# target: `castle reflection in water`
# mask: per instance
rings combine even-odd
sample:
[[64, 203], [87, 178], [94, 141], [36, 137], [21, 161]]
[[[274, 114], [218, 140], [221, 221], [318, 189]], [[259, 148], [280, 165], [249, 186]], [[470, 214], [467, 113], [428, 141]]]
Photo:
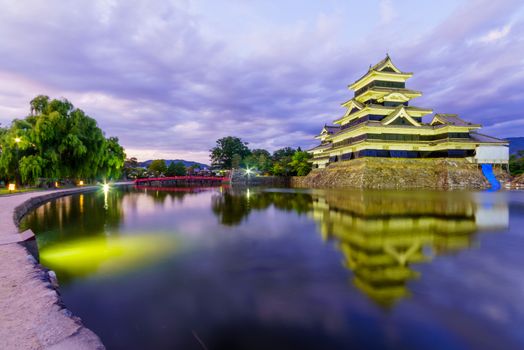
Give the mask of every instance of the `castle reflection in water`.
[[494, 232], [507, 229], [509, 217], [508, 207], [503, 193], [499, 194], [459, 192], [355, 192], [319, 191], [313, 193], [311, 215], [318, 224], [322, 237], [327, 241], [334, 241], [343, 256], [343, 264], [353, 272], [352, 283], [360, 290], [381, 306], [390, 307], [398, 300], [409, 295], [408, 280], [420, 278], [420, 273], [414, 270], [412, 264], [430, 262], [437, 256], [449, 254], [472, 247], [476, 244], [475, 234], [482, 232]]

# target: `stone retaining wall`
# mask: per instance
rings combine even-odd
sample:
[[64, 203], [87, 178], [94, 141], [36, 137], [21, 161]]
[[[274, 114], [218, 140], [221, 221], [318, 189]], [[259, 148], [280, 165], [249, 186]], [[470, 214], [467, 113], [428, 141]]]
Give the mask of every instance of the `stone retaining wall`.
[[488, 188], [489, 184], [476, 164], [472, 164], [463, 159], [411, 159], [389, 158], [373, 158], [369, 157], [348, 161], [333, 163], [324, 169], [315, 169], [306, 177], [294, 177], [290, 184], [295, 187], [335, 188], [392, 189], [411, 189], [416, 188], [439, 189], [479, 189]]

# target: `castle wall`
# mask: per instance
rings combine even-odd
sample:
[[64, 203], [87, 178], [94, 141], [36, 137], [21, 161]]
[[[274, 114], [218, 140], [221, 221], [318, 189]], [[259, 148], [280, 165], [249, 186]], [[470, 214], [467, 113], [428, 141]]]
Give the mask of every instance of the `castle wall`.
[[302, 177], [293, 177], [291, 183], [293, 187], [332, 188], [355, 188], [378, 189], [402, 189], [415, 188], [438, 189], [487, 189], [489, 185], [476, 164], [472, 164], [463, 159], [451, 159], [447, 158], [433, 159], [411, 159], [366, 157], [349, 161], [332, 163], [324, 169], [313, 169], [309, 175]]

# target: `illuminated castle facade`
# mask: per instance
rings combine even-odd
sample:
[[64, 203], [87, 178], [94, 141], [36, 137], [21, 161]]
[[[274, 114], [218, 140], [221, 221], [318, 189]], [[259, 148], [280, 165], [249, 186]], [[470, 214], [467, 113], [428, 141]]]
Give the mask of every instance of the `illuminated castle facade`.
[[455, 114], [435, 114], [429, 123], [424, 123], [421, 118], [433, 113], [433, 109], [410, 106], [411, 99], [421, 96], [421, 92], [406, 88], [406, 81], [414, 74], [400, 71], [392, 62], [388, 55], [386, 58], [370, 68], [366, 74], [348, 87], [354, 91], [354, 97], [341, 105], [347, 110], [343, 116], [335, 120], [333, 126], [325, 125], [320, 134], [316, 138], [320, 140], [320, 144], [309, 151], [313, 156], [313, 168], [324, 168], [331, 163], [366, 157], [407, 158], [463, 158], [472, 163], [485, 164], [507, 164], [509, 159], [508, 143], [506, 141], [478, 133], [481, 125], [464, 121]]

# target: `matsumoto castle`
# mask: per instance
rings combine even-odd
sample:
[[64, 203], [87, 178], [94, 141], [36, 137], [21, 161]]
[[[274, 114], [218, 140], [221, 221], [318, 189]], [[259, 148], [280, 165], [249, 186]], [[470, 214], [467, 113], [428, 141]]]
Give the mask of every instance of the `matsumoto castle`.
[[405, 82], [414, 74], [400, 71], [392, 62], [389, 56], [370, 68], [368, 72], [349, 87], [354, 93], [354, 97], [341, 105], [347, 109], [344, 115], [334, 121], [334, 126], [325, 125], [321, 132], [316, 138], [322, 143], [309, 151], [313, 156], [313, 168], [324, 168], [331, 163], [366, 157], [419, 158], [464, 158], [472, 163], [483, 164], [507, 164], [509, 159], [508, 141], [478, 133], [481, 125], [464, 121], [455, 114], [435, 114], [429, 124], [422, 122], [422, 117], [433, 113], [432, 109], [416, 107], [409, 104], [411, 99], [421, 96], [421, 92], [405, 88]]

